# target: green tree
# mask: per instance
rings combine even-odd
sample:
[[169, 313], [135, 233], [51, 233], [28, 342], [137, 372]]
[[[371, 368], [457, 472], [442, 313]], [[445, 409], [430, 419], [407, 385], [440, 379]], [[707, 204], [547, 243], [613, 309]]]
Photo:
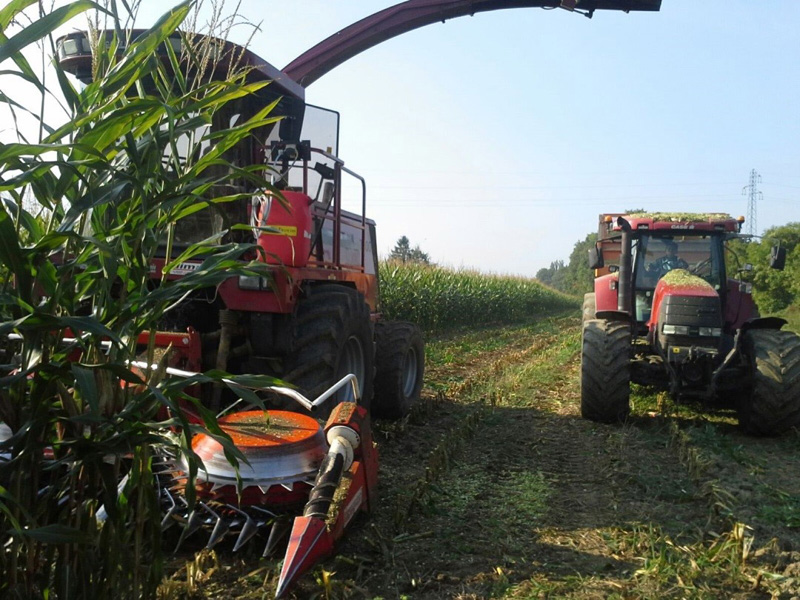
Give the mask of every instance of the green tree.
[[570, 255], [568, 264], [561, 260], [553, 261], [548, 268], [540, 269], [535, 276], [541, 282], [567, 294], [580, 295], [592, 290], [593, 275], [588, 266], [588, 250], [593, 247], [597, 238], [597, 233], [591, 233], [583, 240], [576, 242]]
[[[746, 244], [747, 261], [754, 266], [749, 278], [753, 284], [755, 300], [761, 312], [765, 314], [785, 309], [800, 297], [800, 248], [800, 223], [790, 223], [785, 225], [771, 228], [765, 231], [761, 241]], [[778, 244], [787, 250], [786, 268], [782, 271], [769, 268], [769, 263], [771, 248]]]
[[565, 275], [563, 291], [570, 294], [582, 296], [584, 294], [593, 290], [593, 272], [588, 266], [588, 252], [595, 244], [597, 240], [597, 233], [589, 233], [584, 240], [576, 242], [572, 252], [571, 252]]
[[409, 239], [405, 236], [401, 236], [390, 253], [390, 259], [394, 259], [403, 262], [413, 262], [425, 264], [430, 264], [430, 258], [428, 254], [422, 251], [419, 245], [411, 248]]
[[536, 274], [536, 278], [545, 285], [561, 290], [561, 286], [564, 278], [565, 264], [563, 260], [555, 260], [557, 261], [552, 261], [549, 267], [540, 269]]

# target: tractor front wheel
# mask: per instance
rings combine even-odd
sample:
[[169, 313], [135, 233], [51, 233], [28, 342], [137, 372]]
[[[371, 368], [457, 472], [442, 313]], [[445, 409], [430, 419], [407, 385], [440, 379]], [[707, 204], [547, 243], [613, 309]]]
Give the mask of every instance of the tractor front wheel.
[[595, 293], [586, 293], [584, 297], [582, 309], [582, 322], [584, 323], [588, 320], [596, 318], [596, 300]]
[[625, 322], [590, 319], [583, 323], [581, 370], [581, 413], [583, 418], [604, 423], [623, 422], [630, 412], [630, 359], [631, 337], [629, 324]]
[[743, 352], [750, 368], [751, 394], [742, 396], [738, 404], [739, 424], [747, 432], [754, 435], [770, 436], [782, 434], [794, 427], [800, 427], [800, 336], [792, 332], [776, 330], [761, 329], [745, 331], [743, 343]]
[[[284, 379], [298, 386], [311, 401], [347, 374], [355, 374], [358, 381], [360, 396], [359, 404], [368, 408], [373, 394], [374, 362], [373, 333], [369, 308], [361, 294], [353, 288], [337, 284], [323, 284], [311, 287], [306, 296], [300, 300], [292, 323], [292, 343], [290, 351], [284, 360]], [[349, 385], [343, 388], [319, 411], [321, 415], [328, 415], [335, 403], [353, 400], [352, 389]]]
[[376, 363], [375, 390], [372, 409], [375, 416], [391, 419], [398, 419], [408, 414], [411, 407], [420, 397], [424, 371], [424, 343], [420, 329], [413, 323], [399, 322], [378, 322], [375, 327], [376, 349]]

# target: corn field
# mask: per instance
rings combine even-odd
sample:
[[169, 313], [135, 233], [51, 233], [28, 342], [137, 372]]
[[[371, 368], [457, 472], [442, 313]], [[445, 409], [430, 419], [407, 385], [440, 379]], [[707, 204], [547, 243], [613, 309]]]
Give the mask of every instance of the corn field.
[[512, 276], [483, 274], [475, 271], [450, 269], [408, 262], [386, 261], [380, 263], [381, 309], [385, 318], [412, 321], [429, 331], [444, 329], [467, 325], [518, 322], [535, 315], [541, 315], [553, 311], [577, 306], [577, 299], [546, 287], [535, 280]]

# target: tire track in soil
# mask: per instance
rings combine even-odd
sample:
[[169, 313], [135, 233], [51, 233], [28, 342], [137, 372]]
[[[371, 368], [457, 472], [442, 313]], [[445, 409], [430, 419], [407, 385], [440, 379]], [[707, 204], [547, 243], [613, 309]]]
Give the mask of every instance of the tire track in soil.
[[[669, 445], [669, 435], [664, 427], [605, 427], [579, 419], [577, 354], [566, 365], [551, 365], [556, 373], [550, 383], [559, 393], [558, 401], [550, 401], [552, 389], [532, 388], [516, 392], [517, 398], [531, 398], [527, 407], [497, 405], [480, 425], [428, 499], [404, 524], [405, 540], [397, 539], [388, 518], [402, 484], [420, 473], [408, 468], [409, 460], [418, 468], [439, 435], [455, 425], [470, 407], [456, 404], [442, 404], [426, 426], [388, 446], [382, 458], [382, 481], [392, 477], [389, 493], [365, 532], [341, 549], [367, 563], [366, 576], [354, 577], [364, 597], [409, 598], [483, 598], [496, 594], [501, 588], [531, 579], [556, 583], [579, 576], [585, 581], [569, 592], [579, 598], [599, 598], [631, 588], [630, 575], [639, 566], [615, 555], [606, 537], [618, 529], [628, 530], [653, 523], [678, 539], [687, 529], [703, 527], [707, 520], [707, 506]], [[506, 367], [523, 360], [531, 364], [548, 361], [546, 354], [554, 340], [550, 336], [535, 337], [530, 350], [501, 357], [474, 374], [475, 380], [501, 376]], [[520, 481], [534, 485], [520, 488]]]
[[[765, 493], [775, 489], [800, 497], [800, 435], [779, 440], [755, 440], [743, 436], [727, 425], [709, 425], [702, 417], [689, 421], [634, 415], [625, 427], [596, 425], [579, 418], [579, 357], [577, 353], [565, 364], [550, 366], [561, 372], [546, 385], [531, 385], [515, 392], [515, 406], [501, 403], [483, 414], [480, 426], [462, 448], [449, 451], [449, 472], [435, 482], [428, 497], [397, 525], [396, 515], [403, 491], [420, 479], [434, 447], [462, 424], [478, 405], [462, 403], [483, 380], [500, 380], [506, 370], [521, 364], [549, 364], [548, 352], [561, 336], [543, 332], [532, 334], [527, 349], [517, 339], [505, 349], [487, 352], [429, 374], [436, 378], [458, 374], [461, 380], [437, 398], [429, 392], [411, 420], [397, 425], [378, 422], [376, 432], [381, 454], [380, 503], [371, 517], [353, 525], [338, 547], [338, 555], [321, 566], [335, 572], [332, 598], [457, 598], [463, 600], [503, 596], [511, 598], [607, 598], [657, 598], [663, 595], [635, 577], [641, 562], [623, 549], [615, 549], [615, 539], [629, 537], [637, 529], [655, 528], [676, 543], [698, 543], [712, 522], [716, 527], [735, 518], [752, 525], [761, 544], [776, 536], [749, 559], [800, 583], [800, 528], [773, 527], [758, 512]], [[293, 594], [293, 598], [319, 597], [322, 589], [308, 575]], [[727, 517], [708, 505], [715, 500], [710, 487], [735, 500]], [[722, 433], [723, 447], [711, 447], [700, 433], [710, 427]], [[762, 598], [763, 594], [733, 590], [737, 598]], [[800, 588], [788, 587], [781, 598], [800, 597]], [[570, 319], [561, 335], [573, 335]]]

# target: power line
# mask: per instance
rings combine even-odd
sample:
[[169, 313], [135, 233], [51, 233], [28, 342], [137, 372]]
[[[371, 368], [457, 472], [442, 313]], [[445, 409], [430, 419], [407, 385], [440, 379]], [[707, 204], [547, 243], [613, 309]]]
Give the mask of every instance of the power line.
[[742, 189], [742, 194], [748, 196], [747, 218], [748, 222], [748, 233], [754, 235], [758, 235], [757, 222], [757, 199], [763, 199], [763, 194], [757, 190], [757, 186], [761, 181], [761, 177], [754, 168], [750, 173], [750, 177], [749, 184]]

